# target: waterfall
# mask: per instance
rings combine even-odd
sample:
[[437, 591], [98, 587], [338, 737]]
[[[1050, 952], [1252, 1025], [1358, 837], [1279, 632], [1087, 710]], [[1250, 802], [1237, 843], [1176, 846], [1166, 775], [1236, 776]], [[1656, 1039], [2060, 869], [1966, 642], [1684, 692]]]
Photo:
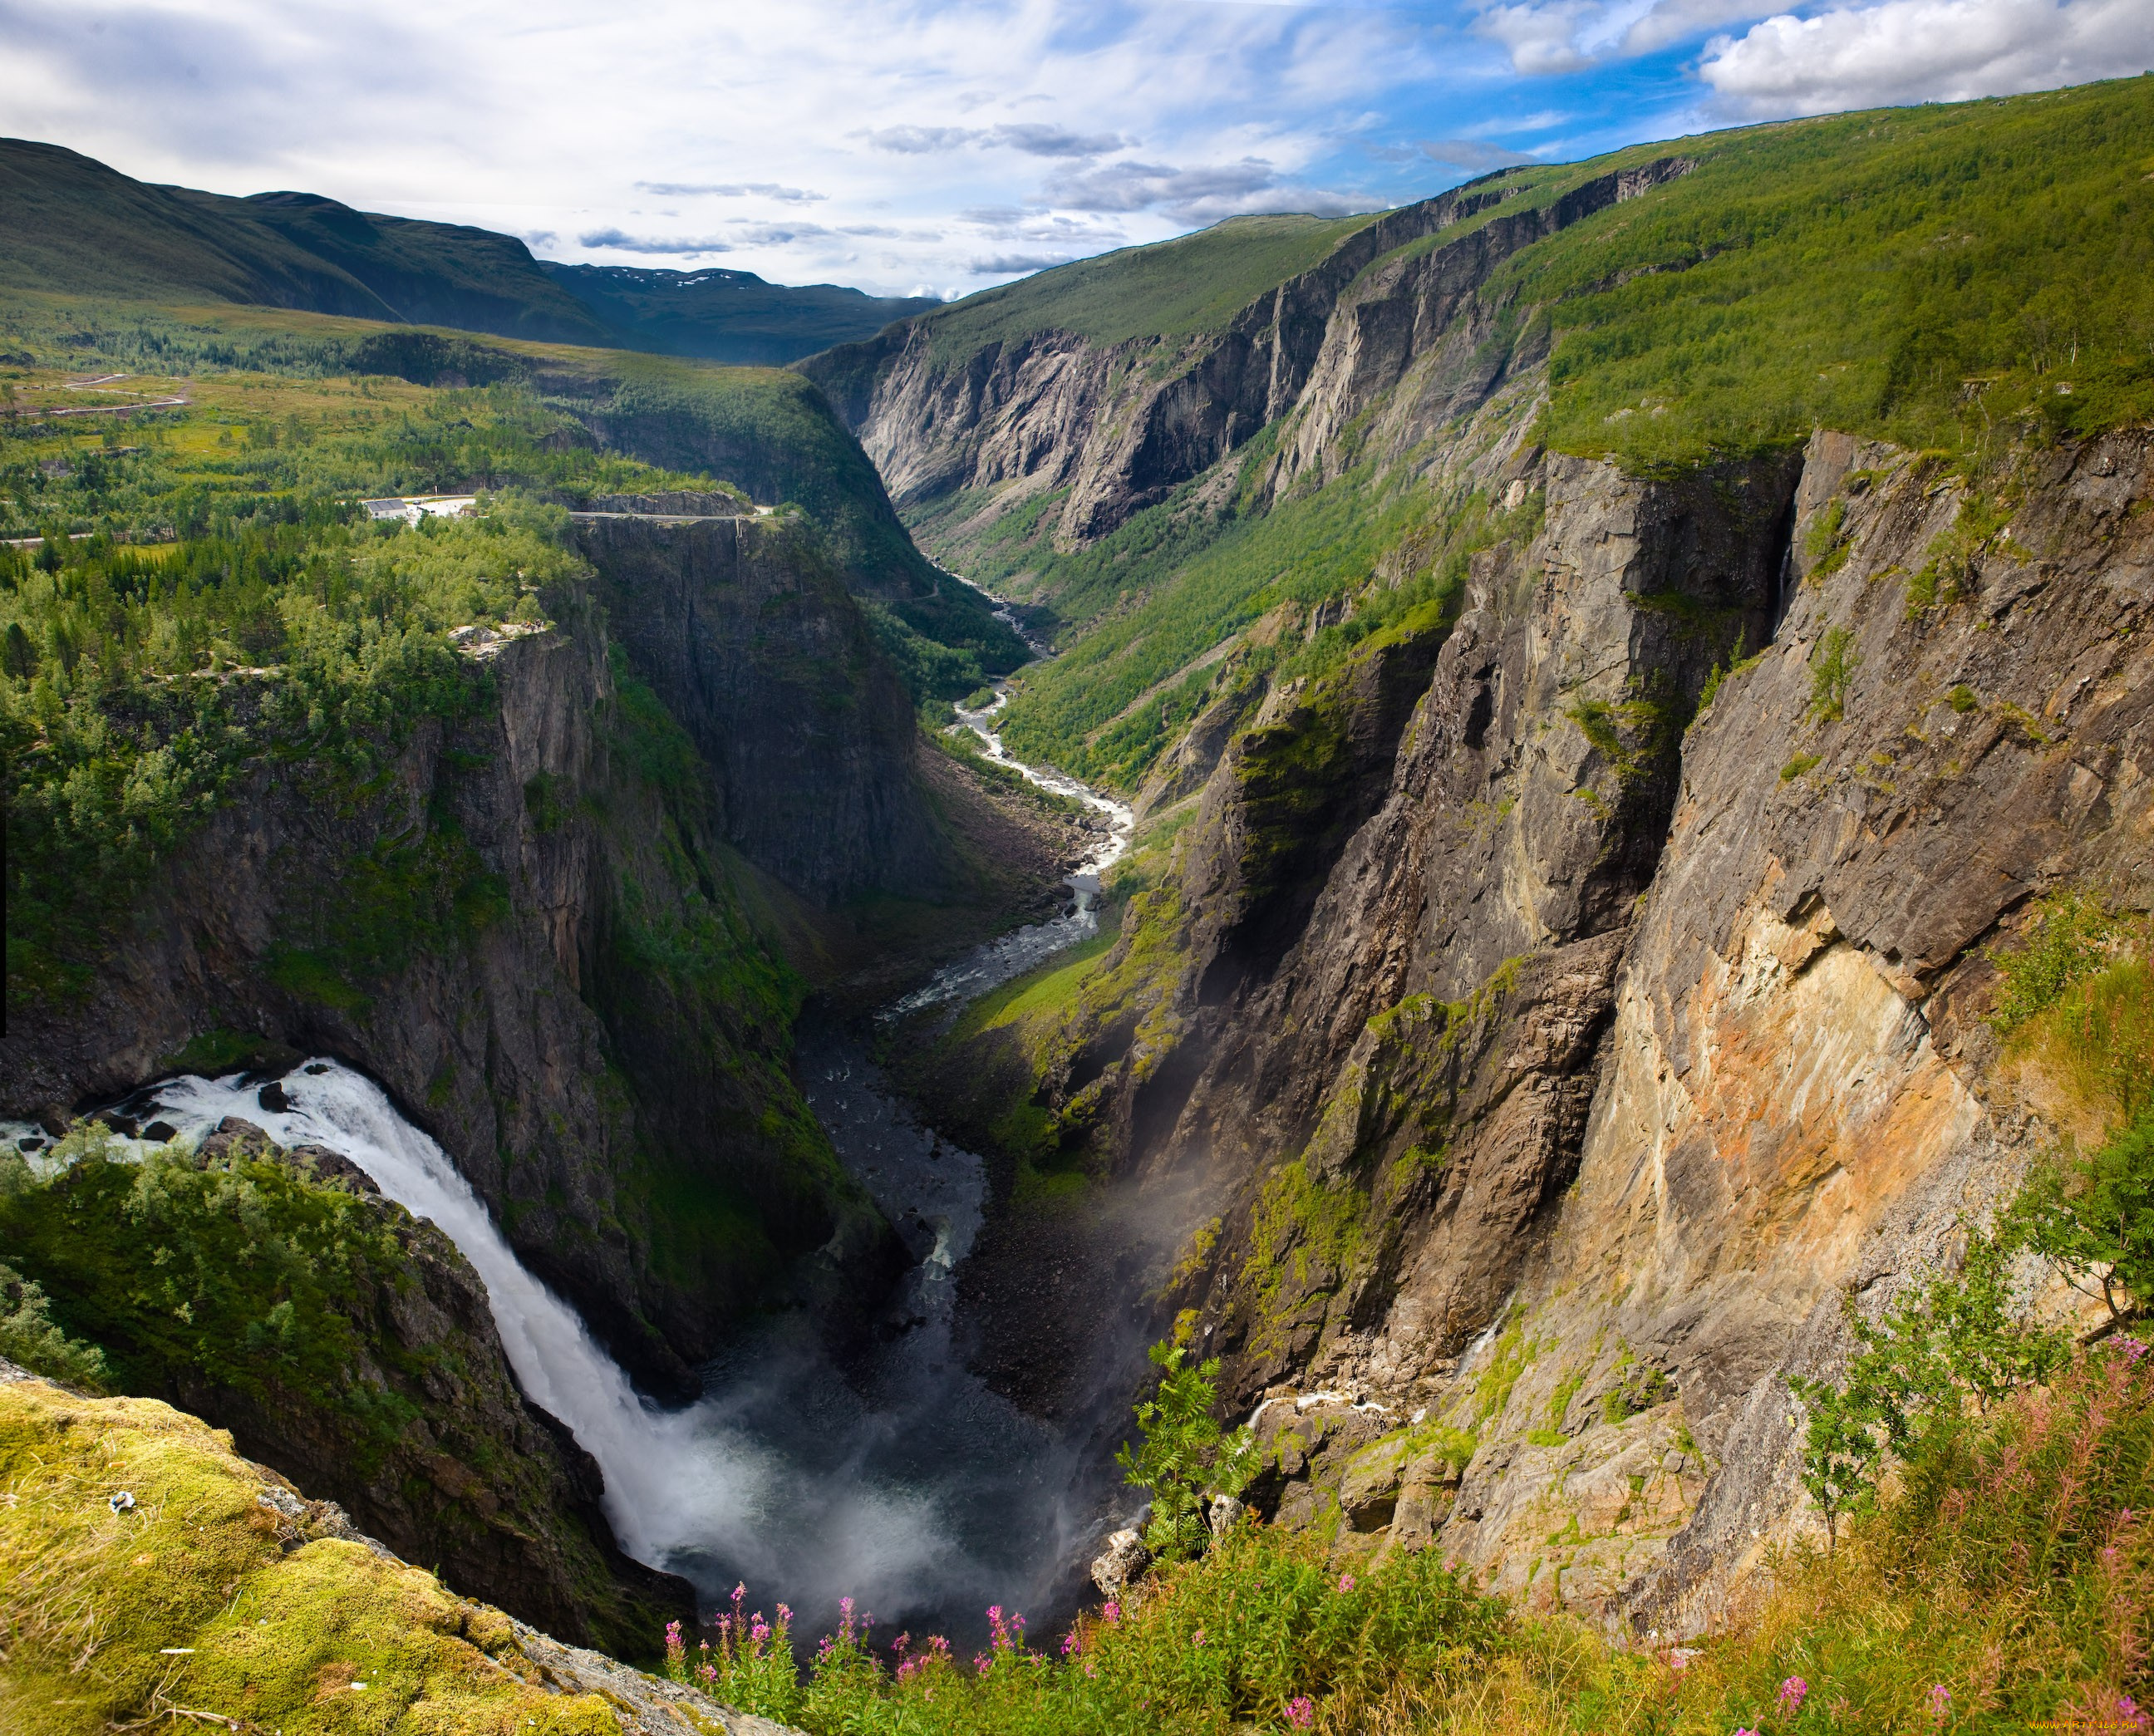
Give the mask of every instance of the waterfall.
[[[984, 1184], [979, 1161], [920, 1127], [887, 1092], [863, 1049], [832, 1037], [811, 1060], [809, 1094], [850, 1163], [924, 1258], [904, 1304], [911, 1327], [890, 1346], [868, 1391], [855, 1391], [795, 1317], [749, 1325], [728, 1357], [706, 1371], [706, 1397], [671, 1412], [642, 1397], [567, 1303], [523, 1267], [480, 1199], [436, 1142], [403, 1117], [373, 1080], [325, 1058], [309, 1061], [281, 1080], [288, 1108], [264, 1108], [256, 1080], [171, 1077], [135, 1095], [126, 1105], [130, 1119], [165, 1121], [181, 1139], [199, 1140], [230, 1116], [254, 1124], [281, 1146], [321, 1145], [350, 1159], [390, 1198], [444, 1230], [482, 1279], [509, 1364], [529, 1399], [565, 1422], [602, 1468], [606, 1516], [628, 1555], [691, 1578], [707, 1601], [721, 1599], [742, 1576], [757, 1596], [791, 1601], [810, 1632], [835, 1623], [837, 1598], [851, 1594], [888, 1619], [930, 1618], [955, 1627], [989, 1601], [1039, 1602], [1072, 1542], [1069, 1448], [982, 1387], [951, 1350], [952, 1267], [970, 1248]], [[137, 1156], [155, 1147], [127, 1138], [121, 1151]]]

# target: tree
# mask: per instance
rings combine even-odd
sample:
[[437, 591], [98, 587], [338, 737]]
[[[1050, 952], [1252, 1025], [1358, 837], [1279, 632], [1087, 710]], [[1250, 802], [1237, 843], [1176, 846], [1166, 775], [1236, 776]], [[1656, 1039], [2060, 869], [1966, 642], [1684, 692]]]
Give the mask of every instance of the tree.
[[2008, 1216], [2009, 1231], [2018, 1242], [2049, 1261], [2072, 1287], [2104, 1301], [2114, 1327], [2136, 1315], [2154, 1286], [2154, 1115], [2144, 1115], [2089, 1158], [2061, 1165], [2053, 1162], [2038, 1164]]
[[1153, 1504], [1143, 1540], [1156, 1557], [1182, 1560], [1201, 1552], [1208, 1535], [1203, 1509], [1204, 1497], [1238, 1497], [1257, 1469], [1258, 1451], [1253, 1431], [1246, 1426], [1224, 1432], [1212, 1415], [1219, 1365], [1216, 1358], [1189, 1366], [1186, 1348], [1163, 1341], [1151, 1347], [1150, 1360], [1162, 1371], [1155, 1396], [1134, 1407], [1142, 1443], [1124, 1445], [1116, 1456], [1128, 1484], [1147, 1490]]

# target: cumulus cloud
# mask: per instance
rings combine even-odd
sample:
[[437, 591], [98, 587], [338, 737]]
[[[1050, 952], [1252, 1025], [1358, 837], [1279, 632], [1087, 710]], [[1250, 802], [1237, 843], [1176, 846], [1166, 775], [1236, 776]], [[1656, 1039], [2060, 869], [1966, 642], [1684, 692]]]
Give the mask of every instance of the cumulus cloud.
[[2087, 79], [2141, 72], [2154, 64], [2154, 9], [2143, 0], [1884, 0], [1882, 4], [1829, 11], [1812, 17], [1778, 16], [1758, 23], [1740, 38], [1721, 37], [1707, 46], [1699, 74], [1733, 112], [1751, 115], [1806, 114], [1925, 100], [1955, 100], [2047, 89]]
[[1423, 140], [1419, 150], [1432, 160], [1471, 171], [1483, 171], [1536, 161], [1531, 156], [1473, 140]]
[[1545, 75], [1578, 71], [1593, 64], [1592, 57], [1581, 51], [1575, 41], [1584, 26], [1602, 15], [1603, 8], [1589, 0], [1547, 0], [1547, 3], [1513, 3], [1490, 6], [1476, 18], [1477, 33], [1504, 47], [1516, 71], [1530, 75]]
[[758, 197], [782, 202], [803, 203], [826, 201], [829, 196], [822, 192], [767, 182], [706, 184], [640, 181], [635, 183], [637, 190], [661, 197], [687, 197], [712, 196], [733, 197]]

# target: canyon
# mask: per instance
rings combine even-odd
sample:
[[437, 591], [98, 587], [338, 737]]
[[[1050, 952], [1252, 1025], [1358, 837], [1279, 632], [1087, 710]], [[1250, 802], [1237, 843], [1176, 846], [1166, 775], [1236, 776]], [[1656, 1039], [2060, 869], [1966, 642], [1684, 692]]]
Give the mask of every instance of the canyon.
[[[1724, 1630], [1822, 1527], [1802, 1484], [1802, 1381], [1845, 1366], [1848, 1305], [1871, 1318], [1955, 1261], [2038, 1160], [2090, 1130], [1998, 1029], [1998, 964], [2060, 895], [2141, 919], [2154, 905], [2154, 446], [2135, 397], [1964, 356], [1811, 355], [1779, 375], [1605, 383], [1747, 268], [1723, 215], [1812, 148], [1854, 186], [1875, 135], [1835, 120], [1502, 172], [1401, 210], [1355, 218], [1255, 217], [989, 292], [722, 391], [707, 375], [392, 332], [346, 339], [416, 391], [515, 391], [559, 420], [538, 450], [641, 467], [630, 483], [534, 488], [569, 568], [451, 633], [456, 702], [413, 712], [357, 778], [293, 750], [256, 753], [100, 932], [79, 990], [11, 1001], [0, 1102], [30, 1188], [89, 1197], [100, 1120], [146, 1175], [183, 1149], [365, 1218], [412, 1276], [361, 1284], [346, 1306], [370, 1386], [412, 1407], [402, 1445], [362, 1475], [356, 1429], [299, 1384], [141, 1380], [467, 1597], [618, 1653], [752, 1570], [827, 1627], [841, 1592], [957, 1632], [988, 1598], [1066, 1617], [1100, 1541], [1136, 1511], [1110, 1465], [1157, 1339], [1218, 1359], [1218, 1409], [1261, 1447], [1249, 1505], [1353, 1569], [1433, 1550], [1481, 1588], [1644, 1646]], [[2144, 126], [2135, 88], [1908, 121], [1910, 150], [1986, 125]], [[253, 728], [285, 677], [248, 666], [216, 673], [226, 713]], [[91, 1338], [89, 1281], [50, 1254], [56, 1318]], [[1858, 367], [1901, 394], [1834, 400]], [[365, 1099], [363, 1138], [330, 1111]]]

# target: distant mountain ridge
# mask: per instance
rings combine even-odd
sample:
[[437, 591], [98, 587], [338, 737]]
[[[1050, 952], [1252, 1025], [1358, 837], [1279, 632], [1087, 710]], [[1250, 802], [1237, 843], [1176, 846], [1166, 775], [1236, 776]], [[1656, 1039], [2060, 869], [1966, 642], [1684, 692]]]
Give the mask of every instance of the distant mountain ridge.
[[749, 272], [731, 269], [681, 270], [541, 262], [538, 267], [631, 346], [745, 365], [783, 365], [829, 347], [870, 337], [890, 324], [944, 305], [934, 297], [880, 298], [836, 284], [774, 285]]
[[692, 271], [567, 265], [536, 259], [520, 239], [481, 228], [360, 212], [321, 195], [283, 190], [241, 197], [138, 181], [91, 158], [54, 144], [0, 138], [0, 288], [174, 301], [227, 301], [406, 324], [441, 325], [521, 339], [679, 355], [738, 365], [780, 365], [832, 345], [870, 336], [887, 323], [940, 304], [930, 298], [877, 298], [831, 284], [790, 288], [741, 271]]

